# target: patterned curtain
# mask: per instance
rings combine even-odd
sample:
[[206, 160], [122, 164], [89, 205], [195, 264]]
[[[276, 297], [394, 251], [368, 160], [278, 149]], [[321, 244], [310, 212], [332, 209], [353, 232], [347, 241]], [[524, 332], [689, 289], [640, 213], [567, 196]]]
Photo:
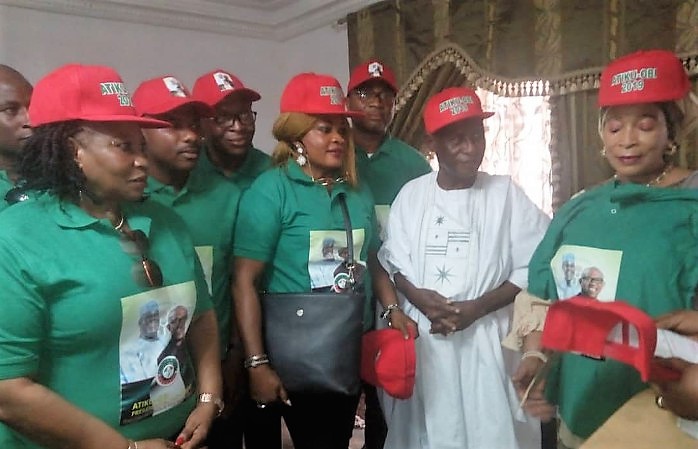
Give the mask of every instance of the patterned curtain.
[[[599, 153], [601, 146], [597, 128], [596, 90], [601, 69], [609, 60], [642, 48], [663, 48], [676, 51], [682, 58], [695, 86], [698, 75], [698, 0], [387, 0], [348, 16], [350, 66], [373, 56], [380, 58], [393, 68], [402, 87], [398, 97], [398, 110], [393, 126], [393, 134], [420, 148], [423, 135], [420, 116], [425, 101], [431, 94], [448, 86], [465, 84], [507, 97], [549, 96], [550, 110], [553, 207], [557, 207], [580, 189], [591, 186], [607, 178], [612, 173]], [[688, 104], [689, 118], [681, 148], [680, 164], [694, 168], [698, 166], [698, 116], [695, 105]]]

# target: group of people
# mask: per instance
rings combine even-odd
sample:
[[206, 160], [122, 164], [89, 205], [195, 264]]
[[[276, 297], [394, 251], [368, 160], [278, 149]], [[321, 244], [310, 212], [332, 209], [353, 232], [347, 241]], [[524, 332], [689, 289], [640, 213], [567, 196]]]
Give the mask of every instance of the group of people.
[[[674, 165], [684, 115], [678, 103], [690, 93], [690, 83], [681, 63], [670, 51], [647, 51], [617, 59], [603, 71], [599, 95], [602, 153], [616, 173], [613, 178], [574, 197], [550, 220], [510, 178], [478, 171], [486, 149], [485, 124], [490, 116], [470, 87], [448, 87], [427, 100], [423, 112], [426, 147], [437, 155], [440, 169], [434, 173], [419, 151], [388, 134], [399, 86], [391, 69], [374, 58], [352, 69], [346, 95], [335, 77], [308, 72], [295, 75], [285, 86], [272, 132], [278, 143], [270, 156], [252, 145], [257, 117], [252, 105], [262, 97], [233, 74], [219, 68], [198, 77], [191, 92], [172, 74], [143, 81], [130, 97], [119, 75], [109, 67], [71, 64], [51, 72], [33, 86], [15, 69], [0, 65], [0, 255], [0, 279], [5, 290], [0, 324], [0, 442], [3, 447], [134, 449], [181, 448], [280, 448], [282, 416], [297, 449], [348, 448], [360, 394], [288, 390], [265, 349], [261, 293], [340, 292], [346, 290], [345, 261], [366, 293], [363, 329], [391, 327], [416, 340], [416, 386], [410, 399], [395, 399], [370, 384], [361, 386], [366, 399], [366, 449], [540, 448], [542, 422], [559, 416], [561, 447], [577, 448], [643, 385], [637, 373], [622, 364], [565, 354], [546, 380], [529, 389], [548, 357], [539, 339], [549, 303], [581, 294], [602, 300], [624, 299], [659, 318], [658, 325], [689, 334], [698, 331], [694, 300], [698, 277], [698, 251], [696, 173]], [[686, 379], [657, 386], [663, 405], [688, 418], [698, 418], [698, 386], [691, 381], [696, 366], [676, 363]]]

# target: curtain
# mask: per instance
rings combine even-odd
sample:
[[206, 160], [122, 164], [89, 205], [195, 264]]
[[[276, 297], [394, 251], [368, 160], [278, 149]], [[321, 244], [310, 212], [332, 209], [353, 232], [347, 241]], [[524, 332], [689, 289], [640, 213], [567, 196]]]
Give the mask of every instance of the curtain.
[[[395, 70], [401, 89], [397, 98], [397, 113], [391, 130], [395, 136], [420, 148], [423, 137], [421, 111], [426, 100], [430, 95], [450, 85], [468, 85], [506, 96], [517, 97], [549, 94], [551, 111], [551, 147], [553, 207], [557, 207], [578, 191], [608, 178], [610, 170], [600, 155], [601, 144], [597, 129], [596, 91], [601, 68], [612, 59], [642, 48], [662, 48], [676, 51], [682, 58], [696, 88], [698, 49], [698, 0], [387, 0], [348, 16], [349, 55], [351, 67], [370, 57], [378, 57]], [[698, 115], [691, 104], [678, 162], [692, 168], [698, 167]]]

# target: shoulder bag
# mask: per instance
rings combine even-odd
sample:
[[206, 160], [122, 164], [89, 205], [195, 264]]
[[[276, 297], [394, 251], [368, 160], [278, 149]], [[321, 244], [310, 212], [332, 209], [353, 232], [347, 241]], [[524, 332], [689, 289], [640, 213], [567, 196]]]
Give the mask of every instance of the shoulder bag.
[[354, 256], [352, 228], [344, 193], [340, 193], [338, 197], [343, 213], [347, 238], [348, 256], [343, 263], [348, 275], [346, 288], [343, 293], [321, 292], [261, 294], [265, 343], [270, 362], [288, 391], [324, 393], [330, 392], [351, 395], [357, 394], [360, 386], [360, 371], [362, 323], [364, 304], [363, 282], [357, 282], [354, 276], [357, 265]]

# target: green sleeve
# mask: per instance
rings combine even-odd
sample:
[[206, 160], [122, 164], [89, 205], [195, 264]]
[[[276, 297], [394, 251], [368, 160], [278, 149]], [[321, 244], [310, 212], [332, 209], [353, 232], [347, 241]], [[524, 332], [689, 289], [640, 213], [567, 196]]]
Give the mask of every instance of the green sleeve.
[[273, 258], [281, 230], [281, 210], [282, 204], [280, 171], [276, 170], [264, 173], [242, 195], [238, 212], [235, 229], [233, 253], [235, 257], [240, 257], [252, 259], [264, 262], [270, 262]]

